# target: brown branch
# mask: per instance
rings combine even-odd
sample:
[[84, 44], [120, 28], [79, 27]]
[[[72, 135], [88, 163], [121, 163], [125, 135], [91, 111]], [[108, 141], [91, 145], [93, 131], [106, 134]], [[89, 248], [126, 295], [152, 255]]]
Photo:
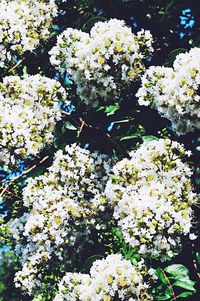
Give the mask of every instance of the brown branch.
[[[5, 186], [3, 190], [2, 190], [0, 194], [0, 199], [8, 189], [11, 184], [22, 177], [30, 172], [35, 169], [38, 165], [38, 164], [36, 164], [34, 165], [27, 170], [23, 172], [19, 175], [15, 177], [11, 178], [9, 184]], [[39, 165], [40, 164], [47, 160], [49, 157], [50, 156], [45, 156], [44, 158], [39, 161]], [[4, 181], [6, 181], [5, 179]]]
[[176, 301], [177, 300], [174, 290], [171, 283], [169, 279], [162, 268], [161, 269], [161, 270], [164, 276], [167, 281], [171, 292], [173, 296], [173, 299], [171, 300]]

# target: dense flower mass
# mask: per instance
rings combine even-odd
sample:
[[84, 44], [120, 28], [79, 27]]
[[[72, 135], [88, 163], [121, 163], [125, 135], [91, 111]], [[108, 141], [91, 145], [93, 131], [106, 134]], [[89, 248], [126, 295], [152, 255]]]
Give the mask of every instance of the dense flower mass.
[[107, 22], [97, 22], [92, 28], [89, 34], [76, 29], [68, 28], [58, 37], [57, 44], [50, 52], [51, 56], [51, 62], [63, 75], [66, 71], [77, 86], [77, 91], [80, 97], [88, 104], [96, 107], [99, 99], [105, 100], [111, 100], [120, 97], [121, 93], [130, 86], [131, 82], [140, 76], [145, 71], [144, 60], [151, 55], [153, 50], [152, 45], [152, 37], [149, 31], [142, 30], [136, 34], [132, 33], [131, 28], [127, 27], [124, 22], [116, 19], [112, 19]]
[[179, 135], [188, 133], [196, 129], [200, 129], [200, 95], [199, 91], [200, 87], [200, 48], [192, 48], [189, 52], [180, 54], [176, 58], [172, 68], [170, 68], [155, 66], [150, 67], [142, 77], [142, 85], [137, 94], [139, 100], [139, 104], [147, 106], [154, 103], [157, 109], [161, 115], [169, 119], [172, 123], [173, 128]]
[[26, 158], [31, 155], [35, 155], [47, 144], [51, 143], [53, 140], [53, 134], [56, 122], [61, 119], [61, 111], [59, 108], [59, 101], [66, 100], [66, 92], [56, 80], [51, 79], [37, 75], [31, 76], [27, 75], [22, 78], [15, 76], [5, 77], [0, 85], [0, 136], [1, 140], [0, 145], [0, 162], [4, 164], [4, 168], [17, 164], [21, 160]]
[[192, 172], [188, 164], [184, 162], [184, 157], [189, 154], [180, 143], [173, 142], [168, 139], [162, 139], [143, 144], [138, 150], [130, 152], [130, 159], [124, 159], [116, 164], [113, 168], [113, 175], [107, 185], [106, 194], [114, 206], [114, 218], [118, 221], [118, 225], [122, 231], [125, 241], [138, 251], [143, 256], [150, 255], [155, 258], [159, 257], [163, 260], [174, 255], [180, 250], [181, 244], [181, 237], [189, 234], [192, 226], [192, 211], [191, 206], [197, 202], [197, 197], [192, 188], [190, 179]]
[[95, 261], [90, 270], [90, 275], [78, 273], [67, 273], [59, 285], [59, 292], [53, 301], [62, 301], [66, 300], [71, 301], [101, 301], [124, 300], [134, 301], [139, 300], [143, 300], [147, 301], [152, 299], [150, 295], [148, 295], [148, 285], [144, 283], [144, 281], [139, 268], [133, 266], [130, 261], [123, 259], [121, 255], [117, 254], [107, 255], [105, 259]]
[[33, 51], [38, 45], [41, 40], [45, 40], [48, 38], [50, 33], [49, 30], [52, 22], [52, 18], [57, 15], [57, 7], [54, 0], [46, 1], [48, 0], [41, 0], [37, 1], [31, 0], [1, 0], [0, 7], [0, 67], [4, 67], [12, 61], [15, 61], [17, 57], [27, 51]]
[[17, 272], [15, 280], [17, 285], [30, 294], [35, 290], [39, 290], [42, 285], [42, 275], [47, 275], [53, 260], [55, 263], [54, 267], [58, 269], [62, 268], [66, 269], [80, 251], [83, 245], [90, 240], [90, 229], [97, 229], [104, 227], [103, 223], [106, 217], [106, 200], [103, 194], [110, 169], [110, 162], [105, 155], [101, 155], [96, 152], [92, 153], [74, 144], [66, 147], [65, 152], [60, 150], [55, 154], [55, 158], [52, 165], [45, 174], [34, 179], [29, 179], [23, 194], [24, 206], [28, 208], [28, 212], [23, 215], [21, 219], [14, 220], [11, 225], [11, 231], [17, 243], [16, 250], [22, 257], [22, 271]]

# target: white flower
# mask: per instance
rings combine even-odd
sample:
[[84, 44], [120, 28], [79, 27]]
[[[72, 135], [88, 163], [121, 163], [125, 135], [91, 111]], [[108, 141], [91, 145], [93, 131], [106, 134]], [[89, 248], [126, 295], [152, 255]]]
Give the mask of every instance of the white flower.
[[122, 258], [122, 256], [118, 254], [107, 255], [106, 259], [97, 260], [94, 262], [90, 270], [90, 275], [78, 273], [68, 273], [63, 278], [59, 285], [59, 292], [53, 301], [62, 301], [66, 300], [71, 301], [102, 301], [123, 300], [131, 301], [143, 300], [147, 301], [153, 299], [148, 293], [148, 285], [144, 281], [141, 273], [140, 268], [132, 266], [131, 262]]
[[[21, 219], [15, 219], [10, 225], [13, 236], [17, 243], [16, 250], [22, 259], [22, 270], [16, 274], [15, 281], [17, 285], [30, 294], [35, 290], [42, 289], [43, 281], [39, 275], [41, 269], [43, 275], [48, 275], [48, 266], [54, 259], [54, 267], [59, 269], [61, 266], [66, 269], [72, 264], [73, 258], [76, 258], [81, 252], [84, 245], [90, 243], [90, 234], [92, 229], [101, 228], [101, 224], [105, 223], [107, 213], [105, 212], [108, 205], [103, 194], [110, 169], [110, 162], [105, 155], [101, 155], [96, 152], [92, 153], [74, 144], [66, 147], [65, 152], [60, 150], [55, 154], [55, 158], [52, 165], [45, 174], [34, 179], [29, 179], [26, 187], [23, 193], [24, 206], [28, 208], [29, 212], [21, 217]], [[31, 285], [24, 285], [24, 278], [30, 281]], [[27, 273], [26, 270], [30, 266], [32, 270]]]
[[27, 51], [33, 51], [38, 45], [41, 40], [46, 40], [50, 34], [49, 29], [52, 22], [52, 18], [57, 15], [57, 7], [54, 0], [46, 1], [41, 0], [37, 1], [33, 0], [1, 0], [0, 5], [0, 51], [0, 67], [6, 67], [11, 61], [16, 62], [18, 57]]
[[190, 178], [192, 173], [190, 167], [181, 159], [188, 154], [181, 144], [165, 139], [158, 140], [142, 144], [139, 149], [130, 153], [130, 159], [124, 159], [116, 164], [113, 168], [113, 174], [107, 184], [106, 191], [106, 195], [114, 207], [114, 216], [124, 236], [124, 240], [144, 256], [161, 257], [162, 260], [179, 252], [181, 247], [181, 237], [189, 234], [192, 226], [192, 204], [197, 203], [197, 197], [193, 190]]
[[59, 108], [59, 101], [66, 101], [66, 93], [58, 81], [37, 75], [32, 76], [26, 75], [21, 79], [17, 76], [5, 77], [0, 85], [0, 133], [1, 137], [0, 150], [0, 162], [4, 164], [4, 168], [13, 166], [18, 164], [20, 160], [26, 159], [28, 156], [38, 154], [43, 147], [53, 141], [53, 134], [56, 122], [61, 119], [61, 112]]
[[198, 236], [197, 236], [193, 233], [192, 232], [189, 236], [190, 240], [196, 240]]
[[142, 85], [137, 94], [139, 104], [147, 106], [153, 102], [156, 106], [157, 109], [160, 114], [171, 121], [174, 131], [179, 135], [185, 134], [200, 128], [200, 95], [199, 91], [200, 85], [200, 48], [192, 48], [189, 52], [178, 55], [174, 62], [173, 68], [170, 68], [155, 66], [150, 67], [142, 77]]
[[132, 81], [140, 76], [145, 69], [144, 64], [145, 59], [150, 56], [153, 50], [152, 45], [152, 37], [149, 31], [142, 30], [136, 34], [132, 33], [131, 28], [127, 27], [122, 20], [112, 19], [107, 22], [97, 22], [92, 28], [90, 34], [81, 31], [76, 29], [69, 28], [60, 35], [57, 40], [57, 44], [50, 52], [51, 58], [51, 62], [63, 75], [66, 71], [77, 86], [77, 92], [85, 103], [96, 106], [99, 99], [107, 101], [120, 97], [121, 93], [129, 87]]

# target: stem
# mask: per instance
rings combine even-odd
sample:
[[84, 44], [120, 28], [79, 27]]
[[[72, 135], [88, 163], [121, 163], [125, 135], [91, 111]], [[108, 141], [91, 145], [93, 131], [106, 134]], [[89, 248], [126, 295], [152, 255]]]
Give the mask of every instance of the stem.
[[161, 269], [161, 270], [164, 276], [167, 281], [171, 292], [173, 296], [173, 299], [171, 300], [176, 301], [177, 300], [176, 296], [171, 283], [169, 279], [162, 268]]
[[15, 65], [10, 69], [9, 70], [8, 72], [10, 73], [14, 71], [24, 60], [24, 58], [22, 59]]
[[[2, 190], [0, 194], [0, 198], [2, 197], [7, 190], [11, 184], [12, 183], [19, 179], [25, 175], [27, 174], [38, 166], [36, 163], [35, 165], [34, 165], [27, 170], [23, 172], [19, 175], [15, 177], [11, 178], [11, 179], [8, 185], [5, 186], [3, 190]], [[43, 163], [45, 161], [49, 158], [49, 156], [45, 156], [44, 158], [39, 161], [39, 164]]]

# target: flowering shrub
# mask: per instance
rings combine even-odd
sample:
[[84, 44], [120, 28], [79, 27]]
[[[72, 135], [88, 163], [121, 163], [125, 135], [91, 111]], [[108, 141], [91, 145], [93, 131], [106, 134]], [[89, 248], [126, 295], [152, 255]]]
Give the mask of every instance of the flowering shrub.
[[131, 263], [131, 262], [125, 259], [119, 254], [113, 254], [108, 256], [104, 259], [95, 261], [90, 270], [90, 275], [78, 273], [67, 273], [60, 283], [59, 286], [59, 292], [53, 301], [62, 301], [66, 300], [73, 301], [82, 300], [101, 301], [109, 301], [118, 299], [121, 300], [130, 300], [134, 301], [139, 300], [146, 300], [144, 301], [152, 300], [152, 298], [148, 293], [148, 285], [144, 281], [139, 267], [135, 268]]
[[[191, 47], [198, 46], [198, 40], [193, 42], [191, 23], [180, 30], [183, 20], [177, 29], [170, 24], [169, 35], [165, 29], [169, 19], [168, 13], [178, 1], [167, 1], [163, 4], [149, 4], [145, 1], [97, 1], [80, 0], [76, 1], [54, 0], [1, 0], [0, 8], [0, 181], [0, 300], [19, 301], [124, 301], [197, 300], [200, 269], [200, 257], [198, 240], [199, 230], [199, 201], [200, 166], [199, 161], [200, 140], [198, 132], [192, 133], [195, 129], [199, 129], [199, 48], [193, 48], [188, 52], [177, 55], [181, 50], [175, 50], [167, 58], [167, 67], [163, 60], [166, 50], [172, 48], [169, 42], [173, 34], [180, 33], [180, 43], [185, 43], [187, 37], [184, 29], [190, 27], [188, 42]], [[153, 27], [154, 41], [148, 29], [159, 14], [160, 18], [155, 27], [162, 26], [161, 19], [165, 19], [164, 33]], [[184, 4], [180, 4], [175, 16], [180, 19], [180, 12], [193, 20], [194, 9], [183, 11]], [[171, 121], [172, 127], [155, 112], [143, 106], [156, 107], [160, 114]], [[138, 16], [138, 5], [144, 8], [144, 3], [150, 10]], [[127, 8], [124, 17], [120, 9], [120, 2]], [[100, 8], [107, 2], [107, 10]], [[160, 62], [164, 66], [150, 66]], [[153, 41], [156, 52], [153, 57]], [[134, 7], [129, 16], [129, 7]]]
[[189, 154], [180, 143], [168, 140], [161, 139], [142, 144], [138, 150], [130, 152], [130, 159], [124, 159], [116, 164], [113, 168], [113, 175], [109, 181], [106, 188], [106, 195], [110, 200], [114, 207], [114, 218], [117, 219], [119, 227], [121, 228], [125, 241], [133, 247], [137, 249], [139, 253], [145, 256], [159, 257], [163, 260], [174, 255], [180, 250], [181, 244], [181, 236], [190, 234], [192, 224], [192, 210], [191, 206], [197, 202], [197, 196], [193, 191], [190, 178], [192, 174], [190, 167], [182, 159]]
[[173, 68], [151, 66], [142, 77], [142, 85], [137, 94], [139, 104], [147, 106], [154, 103], [159, 113], [163, 116], [167, 118], [172, 122], [172, 126], [174, 130], [179, 136], [200, 128], [199, 102], [200, 100], [199, 90], [200, 80], [199, 69], [200, 63], [199, 58], [200, 52], [200, 48], [193, 48], [188, 52], [179, 54], [174, 61]]
[[116, 19], [112, 19], [107, 22], [97, 22], [91, 29], [90, 34], [74, 29], [70, 28], [66, 30], [58, 37], [57, 44], [50, 52], [51, 56], [51, 62], [58, 70], [61, 74], [68, 73], [77, 86], [77, 93], [84, 102], [93, 106], [97, 105], [100, 99], [107, 101], [112, 100], [112, 98], [119, 98], [123, 90], [126, 90], [131, 84], [135, 80], [143, 73], [145, 69], [144, 62], [146, 58], [150, 56], [153, 51], [152, 44], [152, 37], [149, 31], [142, 30], [136, 34], [131, 33], [131, 28], [125, 26], [125, 22]]
[[55, 158], [52, 165], [45, 174], [35, 179], [29, 179], [28, 183], [23, 193], [23, 201], [28, 210], [20, 219], [15, 219], [11, 224], [11, 231], [17, 243], [16, 251], [22, 255], [22, 271], [18, 272], [15, 279], [17, 285], [30, 294], [42, 286], [42, 279], [41, 270], [45, 268], [45, 273], [48, 273], [48, 266], [54, 257], [56, 267], [62, 266], [66, 267], [73, 262], [70, 254], [73, 250], [73, 258], [82, 250], [81, 245], [89, 241], [90, 229], [105, 227], [104, 223], [106, 212], [106, 198], [102, 195], [107, 180], [110, 168], [110, 163], [106, 156], [90, 152], [81, 148], [75, 144], [66, 147], [65, 152], [60, 150], [55, 154]]
[[47, 40], [50, 34], [49, 29], [52, 22], [52, 18], [57, 15], [57, 7], [54, 0], [47, 1], [45, 0], [36, 1], [32, 0], [17, 0], [19, 1], [12, 0], [6, 1], [2, 0], [0, 4], [0, 67], [5, 67], [12, 61], [17, 59], [17, 57], [23, 54], [27, 51], [33, 51], [38, 45], [41, 40]]
[[0, 134], [1, 138], [0, 147], [0, 161], [4, 164], [4, 168], [10, 166], [15, 165], [29, 156], [38, 154], [43, 147], [53, 141], [55, 125], [57, 121], [61, 119], [61, 111], [59, 108], [59, 100], [66, 100], [66, 92], [61, 86], [61, 84], [55, 80], [37, 75], [31, 76], [27, 75], [22, 78], [14, 76], [5, 77], [0, 86]]

